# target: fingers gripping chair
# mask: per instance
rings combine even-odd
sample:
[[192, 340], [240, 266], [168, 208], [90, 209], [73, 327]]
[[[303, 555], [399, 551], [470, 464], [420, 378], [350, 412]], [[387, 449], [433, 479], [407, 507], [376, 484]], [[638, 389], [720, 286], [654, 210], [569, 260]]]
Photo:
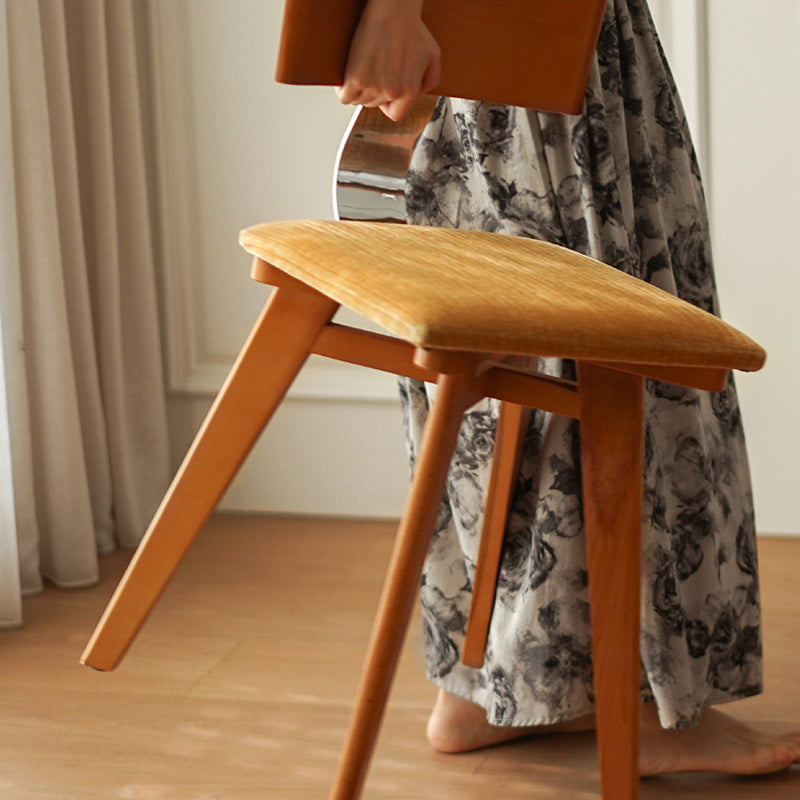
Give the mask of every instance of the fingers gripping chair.
[[[587, 542], [600, 777], [605, 800], [631, 800], [638, 796], [639, 600], [643, 440], [643, 380], [647, 377], [719, 392], [730, 369], [757, 370], [766, 356], [756, 343], [715, 317], [599, 262], [547, 243], [478, 232], [426, 228], [352, 220], [270, 223], [243, 230], [239, 242], [253, 257], [252, 278], [275, 287], [82, 657], [84, 663], [106, 671], [118, 663], [169, 579], [309, 355], [313, 353], [438, 384], [379, 605], [350, 726], [330, 798], [352, 800], [360, 796], [410, 615], [464, 410], [486, 396], [502, 401], [464, 658], [472, 666], [482, 662], [509, 499], [530, 407], [579, 419], [584, 522]], [[398, 143], [412, 143], [432, 106], [427, 98], [392, 138], [378, 112], [363, 112], [353, 129], [340, 166], [340, 200], [352, 190], [371, 192], [365, 175], [375, 174], [374, 151], [389, 152], [388, 175], [404, 174], [408, 153], [398, 161]], [[556, 356], [577, 361], [576, 382], [541, 375], [524, 367], [530, 356]], [[341, 304], [383, 326], [391, 335], [370, 333], [331, 322]], [[459, 72], [458, 59], [444, 62], [451, 74]], [[507, 22], [519, 34], [519, 19]], [[503, 24], [494, 27], [503, 42]]]

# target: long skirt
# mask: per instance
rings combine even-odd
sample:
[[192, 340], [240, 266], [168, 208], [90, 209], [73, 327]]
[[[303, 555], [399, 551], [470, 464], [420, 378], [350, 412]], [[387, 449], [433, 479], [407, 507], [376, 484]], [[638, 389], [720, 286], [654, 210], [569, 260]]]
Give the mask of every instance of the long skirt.
[[[415, 149], [407, 190], [409, 223], [482, 230], [551, 241], [591, 256], [718, 314], [704, 196], [698, 167], [682, 107], [644, 0], [609, 0], [581, 115], [569, 116], [455, 99], [442, 99]], [[593, 711], [592, 662], [577, 423], [545, 412], [533, 412], [509, 519], [484, 668], [467, 668], [460, 661], [497, 418], [497, 403], [489, 400], [466, 413], [447, 483], [447, 493], [425, 567], [421, 591], [428, 677], [447, 691], [484, 706], [491, 724], [509, 726], [544, 724], [572, 718]], [[643, 699], [656, 702], [663, 727], [678, 728], [694, 725], [704, 707], [759, 693], [762, 683], [759, 591], [752, 495], [740, 412], [733, 380], [721, 393], [707, 393], [652, 380], [646, 381], [641, 650]], [[433, 393], [432, 387], [408, 380], [400, 386], [412, 465]], [[542, 358], [542, 372], [574, 378], [574, 363]]]

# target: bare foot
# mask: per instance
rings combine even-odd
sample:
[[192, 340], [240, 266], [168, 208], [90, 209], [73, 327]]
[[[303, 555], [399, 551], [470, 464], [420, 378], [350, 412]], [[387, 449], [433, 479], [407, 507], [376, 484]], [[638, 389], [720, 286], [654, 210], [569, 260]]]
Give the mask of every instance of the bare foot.
[[554, 733], [594, 730], [595, 726], [593, 714], [576, 719], [551, 725], [543, 725], [527, 727], [498, 727], [488, 723], [485, 711], [482, 707], [439, 689], [436, 701], [428, 722], [427, 731], [428, 740], [436, 750], [446, 753], [463, 753], [524, 737]]
[[761, 732], [713, 708], [705, 709], [697, 726], [684, 730], [665, 730], [660, 726], [654, 704], [644, 704], [640, 716], [640, 751], [639, 760], [640, 774], [644, 776], [669, 773], [697, 771], [746, 775], [764, 774], [781, 770], [800, 762], [800, 731], [778, 736]]
[[[800, 732], [777, 736], [760, 732], [713, 708], [705, 710], [698, 725], [688, 730], [673, 731], [661, 728], [654, 704], [642, 705], [640, 717], [640, 774], [646, 776], [659, 774], [694, 771], [748, 775], [778, 771], [800, 762]], [[590, 715], [557, 724], [517, 728], [499, 727], [488, 724], [482, 707], [440, 690], [428, 723], [428, 738], [433, 748], [446, 753], [461, 753], [535, 735], [594, 730], [594, 716]]]

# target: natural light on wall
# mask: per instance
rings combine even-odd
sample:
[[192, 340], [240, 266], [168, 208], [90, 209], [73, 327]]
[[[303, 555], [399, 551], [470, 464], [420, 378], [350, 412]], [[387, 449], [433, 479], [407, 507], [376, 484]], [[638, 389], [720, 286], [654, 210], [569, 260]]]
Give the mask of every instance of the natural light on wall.
[[[170, 231], [170, 250], [164, 254], [173, 452], [183, 453], [264, 297], [263, 289], [249, 282], [247, 261], [235, 242], [240, 226], [285, 217], [330, 216], [330, 175], [338, 141], [349, 115], [326, 89], [278, 86], [272, 81], [281, 0], [184, 0], [156, 4], [154, 51], [161, 94], [158, 105], [163, 163], [164, 229]], [[800, 532], [800, 512], [792, 501], [799, 475], [793, 454], [800, 450], [800, 427], [792, 423], [800, 401], [796, 364], [800, 359], [800, 343], [792, 300], [799, 293], [794, 242], [798, 207], [794, 189], [800, 182], [800, 123], [794, 100], [800, 91], [800, 5], [794, 0], [769, 0], [769, 14], [751, 0], [649, 0], [689, 117], [710, 202], [717, 274], [724, 316], [760, 341], [770, 353], [765, 371], [738, 379], [752, 464], [760, 531], [781, 533]], [[366, 377], [353, 382], [352, 393], [319, 372], [308, 377], [303, 394], [285, 405], [226, 498], [227, 507], [289, 512], [392, 516], [400, 510], [408, 475], [392, 379], [376, 388]]]

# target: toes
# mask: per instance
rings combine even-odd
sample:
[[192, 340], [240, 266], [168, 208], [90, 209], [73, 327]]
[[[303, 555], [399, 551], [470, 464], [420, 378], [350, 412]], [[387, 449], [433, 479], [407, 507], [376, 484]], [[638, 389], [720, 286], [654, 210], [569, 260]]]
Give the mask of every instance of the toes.
[[794, 763], [800, 763], [800, 732], [794, 732], [776, 738], [773, 743], [775, 760], [780, 762], [784, 766], [789, 766]]
[[792, 757], [790, 763], [800, 763], [800, 732], [796, 732], [791, 735], [789, 748]]
[[760, 748], [754, 753], [752, 773], [766, 773], [780, 771], [786, 769], [795, 763], [800, 763], [800, 741], [793, 738], [780, 737], [775, 739], [767, 745]]

